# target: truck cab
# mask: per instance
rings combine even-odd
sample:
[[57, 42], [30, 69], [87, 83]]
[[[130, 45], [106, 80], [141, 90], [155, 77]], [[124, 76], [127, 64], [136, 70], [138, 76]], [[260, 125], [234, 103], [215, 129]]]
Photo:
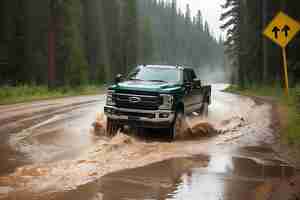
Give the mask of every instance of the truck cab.
[[107, 134], [111, 136], [115, 135], [119, 129], [126, 125], [145, 128], [153, 128], [166, 129], [170, 137], [174, 139], [182, 130], [182, 126], [184, 122], [185, 115], [198, 110], [201, 114], [206, 115], [208, 106], [211, 102], [211, 86], [202, 86], [201, 82], [196, 75], [193, 68], [180, 66], [154, 65], [143, 65], [137, 67], [130, 72], [126, 78], [118, 75], [114, 84], [108, 88], [106, 103], [104, 110], [107, 120]]

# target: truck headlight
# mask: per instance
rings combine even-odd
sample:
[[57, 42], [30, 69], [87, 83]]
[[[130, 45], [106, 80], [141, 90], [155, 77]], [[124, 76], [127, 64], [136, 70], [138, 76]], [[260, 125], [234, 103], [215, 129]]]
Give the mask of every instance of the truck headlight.
[[106, 104], [110, 106], [115, 106], [116, 105], [115, 100], [113, 96], [115, 92], [116, 91], [110, 90], [107, 92], [106, 100]]
[[165, 110], [171, 110], [174, 102], [174, 97], [171, 95], [163, 94], [161, 95], [160, 95], [162, 99], [162, 106], [161, 104], [160, 109]]

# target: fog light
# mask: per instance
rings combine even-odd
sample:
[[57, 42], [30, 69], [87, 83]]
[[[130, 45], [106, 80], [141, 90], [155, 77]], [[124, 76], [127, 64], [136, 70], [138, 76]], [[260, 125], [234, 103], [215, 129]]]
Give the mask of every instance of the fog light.
[[170, 116], [169, 113], [161, 113], [160, 116], [160, 118], [168, 118]]

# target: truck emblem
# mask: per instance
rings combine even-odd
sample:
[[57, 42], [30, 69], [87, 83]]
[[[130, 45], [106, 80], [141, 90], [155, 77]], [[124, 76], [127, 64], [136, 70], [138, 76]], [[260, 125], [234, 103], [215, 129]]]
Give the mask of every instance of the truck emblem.
[[130, 97], [129, 100], [130, 103], [137, 103], [141, 102], [141, 98], [137, 97]]

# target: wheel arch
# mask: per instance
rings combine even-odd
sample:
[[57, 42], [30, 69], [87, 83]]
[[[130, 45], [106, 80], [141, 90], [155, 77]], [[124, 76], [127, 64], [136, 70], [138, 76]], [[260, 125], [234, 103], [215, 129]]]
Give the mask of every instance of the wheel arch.
[[176, 106], [175, 111], [176, 113], [179, 112], [185, 113], [185, 107], [183, 102], [179, 102]]
[[206, 86], [204, 92], [203, 96], [204, 95], [203, 103], [208, 103], [210, 106], [211, 102], [211, 86]]

